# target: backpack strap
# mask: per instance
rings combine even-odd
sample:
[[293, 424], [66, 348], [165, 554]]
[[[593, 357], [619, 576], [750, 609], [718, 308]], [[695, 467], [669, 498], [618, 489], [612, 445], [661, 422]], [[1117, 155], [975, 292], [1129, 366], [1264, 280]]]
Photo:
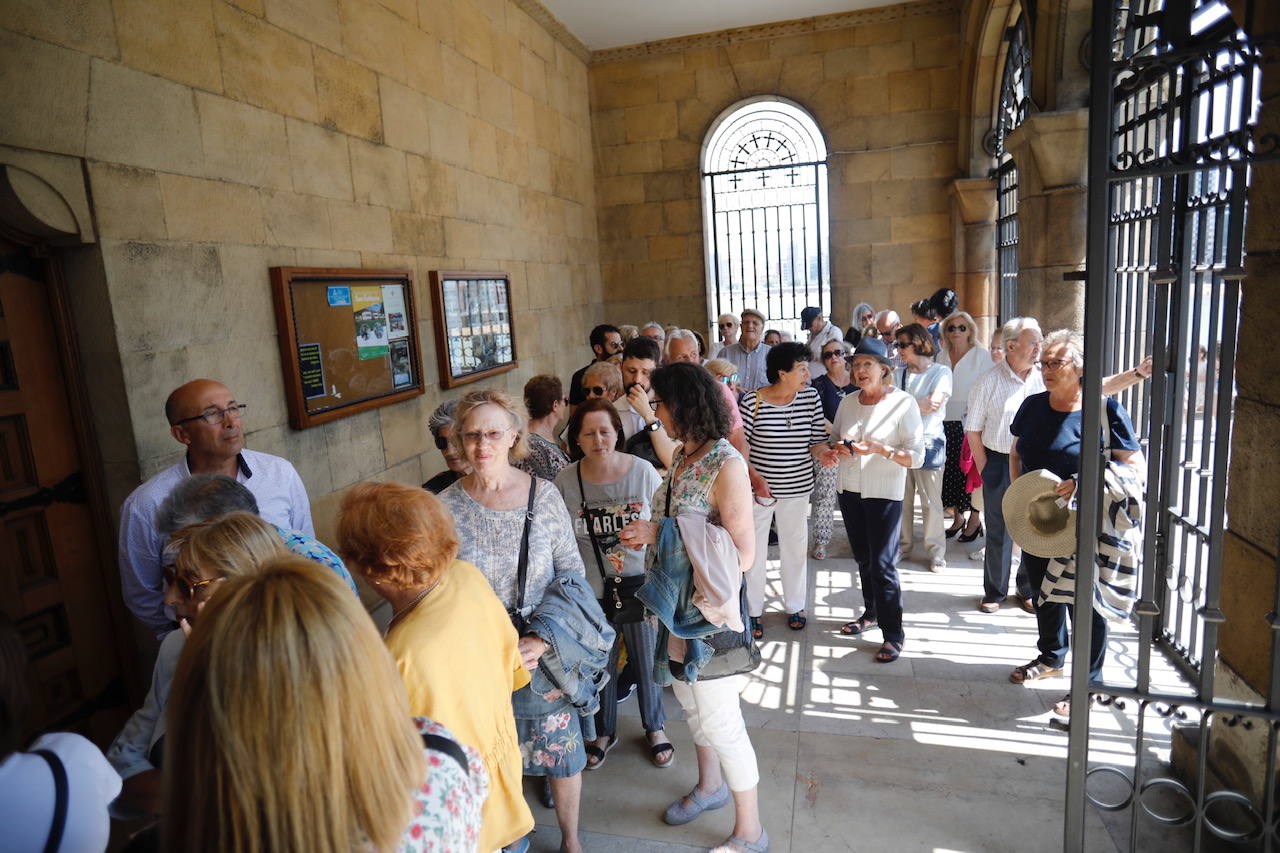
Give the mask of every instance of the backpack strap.
[[69, 798], [68, 779], [64, 764], [52, 750], [40, 749], [32, 752], [38, 755], [48, 764], [55, 783], [55, 800], [51, 827], [44, 849], [45, 853], [55, 853], [60, 848], [66, 825]]
[[435, 734], [421, 734], [423, 744], [429, 749], [446, 754], [455, 760], [461, 767], [465, 776], [469, 777], [470, 771], [468, 762], [465, 752], [457, 742], [449, 738]]

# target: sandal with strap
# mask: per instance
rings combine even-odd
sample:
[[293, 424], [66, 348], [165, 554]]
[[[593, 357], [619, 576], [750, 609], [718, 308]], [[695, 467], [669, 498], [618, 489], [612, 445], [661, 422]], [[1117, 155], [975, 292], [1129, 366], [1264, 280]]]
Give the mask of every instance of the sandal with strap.
[[787, 625], [791, 630], [796, 631], [804, 629], [807, 623], [807, 618], [803, 610], [788, 615]]
[[863, 615], [856, 620], [844, 624], [840, 629], [840, 633], [844, 635], [858, 635], [878, 627], [878, 622], [874, 619], [870, 619]]
[[753, 639], [758, 640], [763, 638], [764, 632], [763, 626], [759, 617], [750, 617], [750, 629]]
[[[651, 760], [654, 766], [660, 769], [666, 769], [672, 767], [675, 762], [675, 746], [667, 741], [666, 743], [652, 744], [649, 747], [651, 754]], [[664, 760], [663, 756], [667, 756]]]
[[1063, 675], [1063, 666], [1053, 667], [1038, 658], [1026, 664], [1016, 667], [1010, 672], [1009, 679], [1011, 683], [1020, 684], [1039, 679]]
[[607, 736], [609, 741], [603, 749], [593, 744], [588, 744], [583, 747], [588, 756], [585, 769], [589, 771], [598, 769], [604, 764], [608, 753], [617, 745], [619, 739], [615, 736]]
[[904, 643], [886, 640], [876, 654], [874, 659], [880, 663], [888, 663], [896, 661], [899, 657], [904, 647]]

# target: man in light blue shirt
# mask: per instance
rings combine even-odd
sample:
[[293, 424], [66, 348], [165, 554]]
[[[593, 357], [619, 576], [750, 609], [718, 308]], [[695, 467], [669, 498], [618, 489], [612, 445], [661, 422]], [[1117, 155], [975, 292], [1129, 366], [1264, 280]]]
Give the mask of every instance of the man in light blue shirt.
[[752, 308], [745, 308], [741, 313], [740, 336], [737, 343], [724, 347], [720, 352], [719, 357], [732, 363], [738, 372], [740, 389], [744, 392], [752, 391], [769, 384], [766, 374], [765, 363], [767, 354], [772, 347], [763, 343], [761, 339], [767, 319], [761, 312]]
[[174, 390], [166, 401], [165, 412], [172, 436], [188, 449], [184, 458], [140, 485], [122, 505], [119, 538], [119, 562], [124, 600], [133, 614], [160, 637], [175, 626], [163, 603], [162, 555], [166, 537], [156, 526], [156, 511], [174, 486], [193, 473], [222, 474], [237, 479], [253, 493], [264, 519], [283, 528], [314, 536], [307, 491], [293, 466], [286, 459], [245, 449], [241, 417], [245, 404], [237, 402], [227, 387], [213, 380], [197, 379]]

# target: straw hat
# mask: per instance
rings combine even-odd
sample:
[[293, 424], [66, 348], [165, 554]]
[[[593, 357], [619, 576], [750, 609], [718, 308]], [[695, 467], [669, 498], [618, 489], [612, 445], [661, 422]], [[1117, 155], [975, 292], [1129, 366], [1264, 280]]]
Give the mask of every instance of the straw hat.
[[1076, 511], [1060, 506], [1054, 489], [1063, 479], [1045, 469], [1040, 469], [1022, 475], [1009, 486], [1003, 498], [1002, 507], [1006, 529], [1013, 540], [1027, 553], [1046, 558], [1064, 557], [1075, 553], [1077, 541], [1076, 528]]

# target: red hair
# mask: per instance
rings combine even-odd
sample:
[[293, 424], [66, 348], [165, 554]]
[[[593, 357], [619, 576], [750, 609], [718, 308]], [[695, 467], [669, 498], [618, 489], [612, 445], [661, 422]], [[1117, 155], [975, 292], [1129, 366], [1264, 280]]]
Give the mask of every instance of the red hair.
[[397, 483], [359, 483], [347, 492], [340, 507], [337, 533], [339, 554], [369, 581], [401, 589], [424, 585], [435, 580], [456, 558], [459, 542], [452, 517], [441, 501], [426, 490]]

